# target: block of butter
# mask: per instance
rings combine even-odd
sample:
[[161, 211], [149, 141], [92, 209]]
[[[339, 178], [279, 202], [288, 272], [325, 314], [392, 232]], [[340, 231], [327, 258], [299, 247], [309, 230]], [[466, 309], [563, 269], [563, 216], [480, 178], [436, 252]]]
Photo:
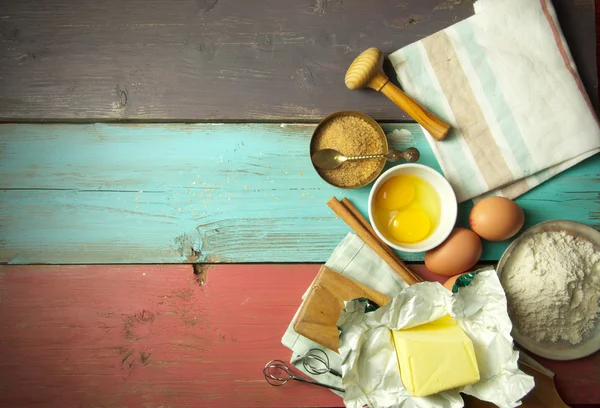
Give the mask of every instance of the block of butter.
[[473, 343], [451, 316], [448, 315], [430, 323], [403, 330], [392, 330], [402, 382], [411, 396], [422, 397], [450, 389], [475, 383], [480, 379]]

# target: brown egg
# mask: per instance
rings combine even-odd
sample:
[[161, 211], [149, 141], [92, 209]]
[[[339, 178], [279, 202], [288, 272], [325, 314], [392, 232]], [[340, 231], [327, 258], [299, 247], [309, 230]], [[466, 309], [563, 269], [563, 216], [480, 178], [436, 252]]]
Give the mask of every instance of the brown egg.
[[514, 202], [504, 197], [489, 197], [482, 200], [475, 205], [470, 212], [469, 221], [472, 230], [478, 234], [482, 238], [492, 241], [499, 241], [508, 239], [515, 235], [522, 227], [524, 223], [524, 214], [522, 209]]
[[443, 285], [445, 287], [449, 290], [452, 291], [453, 286], [456, 281], [462, 274], [458, 274], [451, 277], [447, 280], [446, 281]]
[[464, 228], [455, 228], [444, 242], [440, 245], [432, 250], [426, 252], [425, 257], [425, 266], [432, 272], [440, 275], [451, 276], [467, 271], [476, 264], [480, 257], [482, 252], [482, 245], [480, 237], [472, 231]]

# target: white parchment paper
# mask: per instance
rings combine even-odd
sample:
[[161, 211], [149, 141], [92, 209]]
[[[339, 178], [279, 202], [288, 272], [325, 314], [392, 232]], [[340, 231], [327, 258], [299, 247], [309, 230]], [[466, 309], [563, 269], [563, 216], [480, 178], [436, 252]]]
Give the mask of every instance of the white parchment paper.
[[[520, 401], [534, 386], [533, 377], [526, 375], [517, 368], [518, 352], [513, 349], [513, 342], [510, 334], [512, 327], [506, 308], [506, 298], [495, 271], [489, 268], [479, 271], [469, 286], [460, 288], [454, 295], [437, 282], [424, 282], [402, 289], [391, 302], [372, 312], [365, 312], [365, 302], [358, 300], [348, 302], [337, 323], [342, 330], [339, 351], [342, 361], [342, 385], [345, 389], [344, 402], [348, 408], [360, 408], [367, 404], [370, 408], [396, 407], [420, 407], [458, 408], [464, 405], [459, 391], [503, 407], [514, 407], [520, 405]], [[448, 314], [457, 319], [459, 325], [473, 341], [481, 379], [475, 384], [426, 397], [411, 397], [401, 381], [391, 330], [414, 327], [440, 318]]]

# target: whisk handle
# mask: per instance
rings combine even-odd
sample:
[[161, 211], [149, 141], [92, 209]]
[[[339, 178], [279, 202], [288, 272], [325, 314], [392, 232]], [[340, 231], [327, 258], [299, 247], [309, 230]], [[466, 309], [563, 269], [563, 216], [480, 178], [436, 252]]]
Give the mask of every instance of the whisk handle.
[[301, 377], [293, 375], [291, 379], [306, 383], [315, 385], [334, 390], [340, 392], [345, 392], [345, 390], [341, 388], [321, 383]]

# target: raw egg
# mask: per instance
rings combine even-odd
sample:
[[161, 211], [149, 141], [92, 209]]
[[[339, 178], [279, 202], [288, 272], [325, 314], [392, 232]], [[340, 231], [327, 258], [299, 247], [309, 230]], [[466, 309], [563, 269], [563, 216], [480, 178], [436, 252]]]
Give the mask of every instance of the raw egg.
[[398, 176], [391, 178], [382, 185], [377, 192], [376, 197], [376, 203], [381, 209], [389, 211], [396, 210], [406, 206], [413, 201], [415, 194], [415, 187], [413, 182], [410, 178], [403, 176]]
[[434, 249], [426, 252], [425, 257], [425, 266], [432, 272], [440, 275], [451, 276], [459, 274], [468, 270], [474, 266], [480, 258], [482, 251], [482, 245], [480, 237], [472, 231], [464, 228], [455, 228], [444, 242]]
[[492, 241], [500, 241], [508, 239], [515, 235], [522, 227], [524, 223], [524, 214], [522, 209], [513, 201], [503, 197], [489, 197], [480, 201], [472, 208], [469, 218], [469, 223], [473, 231], [483, 238]]
[[375, 195], [373, 203], [373, 216], [378, 228], [387, 239], [400, 243], [414, 243], [424, 240], [433, 232], [439, 221], [441, 209], [439, 196], [432, 186], [424, 180], [414, 175], [398, 175], [391, 178], [381, 185]]

